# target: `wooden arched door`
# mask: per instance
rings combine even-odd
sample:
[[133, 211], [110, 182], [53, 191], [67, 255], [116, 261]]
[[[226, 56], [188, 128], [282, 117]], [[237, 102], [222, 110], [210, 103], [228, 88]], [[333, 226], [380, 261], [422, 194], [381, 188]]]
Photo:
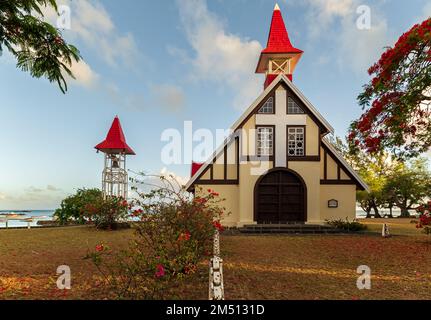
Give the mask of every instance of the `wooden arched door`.
[[255, 187], [254, 201], [255, 201], [254, 211], [255, 219], [258, 223], [301, 223], [306, 221], [306, 203], [307, 195], [306, 186], [303, 180], [298, 174], [291, 170], [282, 168], [272, 170], [258, 180]]

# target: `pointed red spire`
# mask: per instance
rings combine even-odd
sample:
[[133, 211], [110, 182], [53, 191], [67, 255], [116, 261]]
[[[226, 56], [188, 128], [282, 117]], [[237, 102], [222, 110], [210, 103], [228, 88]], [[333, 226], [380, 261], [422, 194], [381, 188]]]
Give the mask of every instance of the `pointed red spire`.
[[281, 72], [284, 74], [292, 81], [295, 68], [303, 53], [303, 51], [292, 46], [279, 6], [276, 4], [273, 13], [267, 46], [261, 53], [258, 64], [256, 69], [256, 73], [264, 73], [266, 76], [264, 87], [267, 88]]
[[107, 153], [124, 153], [130, 155], [135, 155], [135, 152], [127, 145], [126, 141], [121, 125], [119, 118], [116, 116], [109, 131], [105, 140], [101, 143], [96, 146], [95, 149]]
[[290, 41], [281, 12], [277, 3], [274, 10], [268, 39], [267, 48], [262, 51], [262, 53], [303, 53], [303, 51], [294, 47], [293, 46]]

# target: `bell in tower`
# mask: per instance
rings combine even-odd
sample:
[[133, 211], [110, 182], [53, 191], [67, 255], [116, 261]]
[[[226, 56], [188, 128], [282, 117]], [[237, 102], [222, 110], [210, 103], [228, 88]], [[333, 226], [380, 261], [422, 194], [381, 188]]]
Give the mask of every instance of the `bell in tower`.
[[105, 154], [105, 162], [102, 177], [102, 191], [104, 197], [121, 197], [127, 200], [128, 192], [128, 175], [126, 167], [126, 155], [135, 155], [134, 151], [127, 145], [125, 137], [118, 117], [116, 117], [113, 122], [105, 140], [96, 146], [95, 148]]
[[285, 74], [292, 82], [295, 68], [303, 53], [303, 51], [294, 47], [291, 43], [285, 25], [279, 6], [276, 4], [273, 14], [267, 46], [261, 53], [257, 68], [255, 73], [262, 73], [266, 75], [265, 84], [265, 88], [270, 85], [275, 78], [280, 74]]

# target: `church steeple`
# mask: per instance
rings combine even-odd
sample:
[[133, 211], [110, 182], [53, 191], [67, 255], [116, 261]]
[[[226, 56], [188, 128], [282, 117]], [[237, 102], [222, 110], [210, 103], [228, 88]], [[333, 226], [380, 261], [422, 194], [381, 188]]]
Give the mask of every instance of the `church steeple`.
[[303, 51], [294, 47], [293, 46], [289, 38], [279, 6], [276, 3], [274, 10], [269, 34], [267, 47], [262, 51], [256, 71], [256, 73], [266, 73], [265, 88], [280, 74], [286, 74], [290, 80], [292, 80], [292, 76], [296, 66], [303, 53]]

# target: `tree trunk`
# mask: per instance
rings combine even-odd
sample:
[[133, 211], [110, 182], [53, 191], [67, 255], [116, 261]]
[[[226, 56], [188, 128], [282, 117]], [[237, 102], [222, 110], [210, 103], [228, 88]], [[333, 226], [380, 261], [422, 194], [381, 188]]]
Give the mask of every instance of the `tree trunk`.
[[406, 218], [406, 217], [410, 217], [410, 214], [407, 208], [406, 207], [402, 207], [400, 208], [401, 210], [401, 217]]
[[389, 207], [390, 213], [389, 214], [389, 218], [393, 218], [393, 207], [391, 207], [393, 206]]
[[375, 218], [381, 218], [381, 216], [379, 212], [378, 207], [375, 205], [373, 205], [374, 214]]
[[365, 212], [367, 213], [366, 218], [368, 219], [372, 217], [371, 213], [371, 209]]

